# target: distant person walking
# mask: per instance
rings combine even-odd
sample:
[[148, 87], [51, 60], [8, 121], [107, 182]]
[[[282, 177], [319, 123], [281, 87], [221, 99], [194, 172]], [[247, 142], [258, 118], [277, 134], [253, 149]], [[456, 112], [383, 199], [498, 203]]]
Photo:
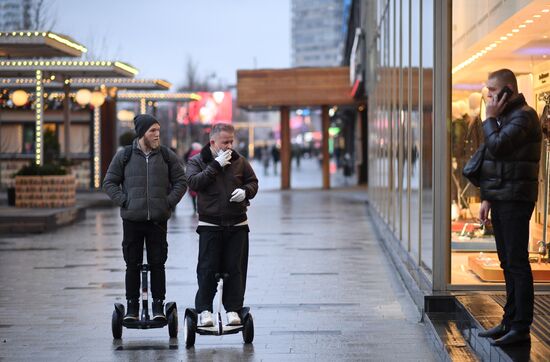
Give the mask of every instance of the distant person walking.
[[280, 151], [276, 143], [272, 147], [271, 151], [273, 163], [273, 168], [275, 176], [276, 175], [278, 174], [278, 164], [280, 160]]

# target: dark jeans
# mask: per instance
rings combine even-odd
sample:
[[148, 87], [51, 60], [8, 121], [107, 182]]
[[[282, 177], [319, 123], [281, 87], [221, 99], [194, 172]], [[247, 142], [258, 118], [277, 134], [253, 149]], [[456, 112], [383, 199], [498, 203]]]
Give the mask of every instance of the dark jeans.
[[505, 277], [507, 301], [504, 309], [503, 324], [518, 330], [528, 330], [533, 320], [534, 296], [533, 278], [529, 260], [528, 248], [529, 236], [529, 221], [534, 208], [534, 202], [491, 201], [491, 213], [498, 255]]
[[167, 257], [168, 248], [167, 237], [167, 222], [155, 222], [151, 221], [137, 222], [123, 220], [123, 239], [122, 246], [124, 259], [126, 263], [126, 274], [125, 278], [126, 294], [126, 299], [138, 299], [140, 295], [140, 269], [143, 262], [143, 250], [145, 241], [147, 253], [147, 261], [150, 267], [151, 291], [153, 299], [160, 299], [164, 300], [166, 291], [165, 264]]
[[197, 270], [198, 289], [195, 300], [195, 307], [199, 313], [205, 310], [213, 311], [213, 299], [216, 293], [217, 283], [215, 273], [229, 273], [229, 278], [224, 281], [223, 304], [226, 311], [239, 311], [243, 306], [246, 285], [248, 258], [249, 242], [248, 236], [249, 232], [249, 226], [222, 227], [198, 226], [197, 231], [199, 235], [199, 250]]

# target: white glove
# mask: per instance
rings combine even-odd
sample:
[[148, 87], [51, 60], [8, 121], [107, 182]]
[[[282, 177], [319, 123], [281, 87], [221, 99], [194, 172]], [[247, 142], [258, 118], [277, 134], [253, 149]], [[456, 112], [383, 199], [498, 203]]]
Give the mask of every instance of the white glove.
[[246, 195], [246, 191], [240, 188], [238, 188], [233, 191], [232, 196], [230, 200], [230, 202], [241, 202], [245, 199]]
[[222, 167], [226, 166], [227, 165], [232, 163], [228, 161], [231, 159], [231, 150], [229, 149], [225, 151], [220, 151], [215, 159], [220, 165]]

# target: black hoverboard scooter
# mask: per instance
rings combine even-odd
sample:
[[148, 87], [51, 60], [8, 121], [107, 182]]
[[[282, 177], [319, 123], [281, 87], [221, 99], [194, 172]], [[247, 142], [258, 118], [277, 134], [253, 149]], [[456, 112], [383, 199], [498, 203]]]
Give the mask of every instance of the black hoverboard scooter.
[[151, 320], [149, 315], [148, 300], [148, 278], [149, 264], [142, 264], [141, 272], [142, 276], [142, 308], [140, 320], [128, 321], [124, 321], [125, 308], [123, 304], [119, 303], [114, 304], [115, 308], [112, 315], [112, 333], [114, 339], [120, 339], [122, 336], [122, 327], [133, 329], [144, 329], [161, 328], [168, 325], [169, 336], [172, 338], [176, 338], [178, 333], [178, 323], [177, 306], [175, 302], [167, 302], [165, 305], [165, 314], [167, 318], [164, 320]]
[[218, 301], [216, 320], [214, 326], [208, 327], [202, 326], [198, 326], [198, 315], [196, 310], [192, 308], [187, 308], [185, 311], [184, 330], [184, 337], [187, 349], [193, 346], [195, 342], [196, 333], [203, 335], [219, 335], [242, 333], [244, 343], [248, 344], [252, 343], [254, 336], [254, 329], [253, 318], [249, 307], [243, 307], [239, 313], [242, 323], [241, 325], [223, 325], [221, 314], [221, 309], [223, 294], [223, 281], [230, 275], [226, 274], [216, 274], [215, 277], [218, 281], [217, 287]]

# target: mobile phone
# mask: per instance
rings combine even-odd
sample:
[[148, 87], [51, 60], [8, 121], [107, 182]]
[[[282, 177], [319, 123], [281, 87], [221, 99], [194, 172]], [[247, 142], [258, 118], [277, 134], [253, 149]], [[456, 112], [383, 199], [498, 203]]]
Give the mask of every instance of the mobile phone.
[[504, 95], [504, 94], [508, 94], [507, 99], [508, 100], [509, 100], [513, 93], [513, 92], [508, 86], [504, 86], [501, 90], [497, 95], [497, 101], [500, 101]]

